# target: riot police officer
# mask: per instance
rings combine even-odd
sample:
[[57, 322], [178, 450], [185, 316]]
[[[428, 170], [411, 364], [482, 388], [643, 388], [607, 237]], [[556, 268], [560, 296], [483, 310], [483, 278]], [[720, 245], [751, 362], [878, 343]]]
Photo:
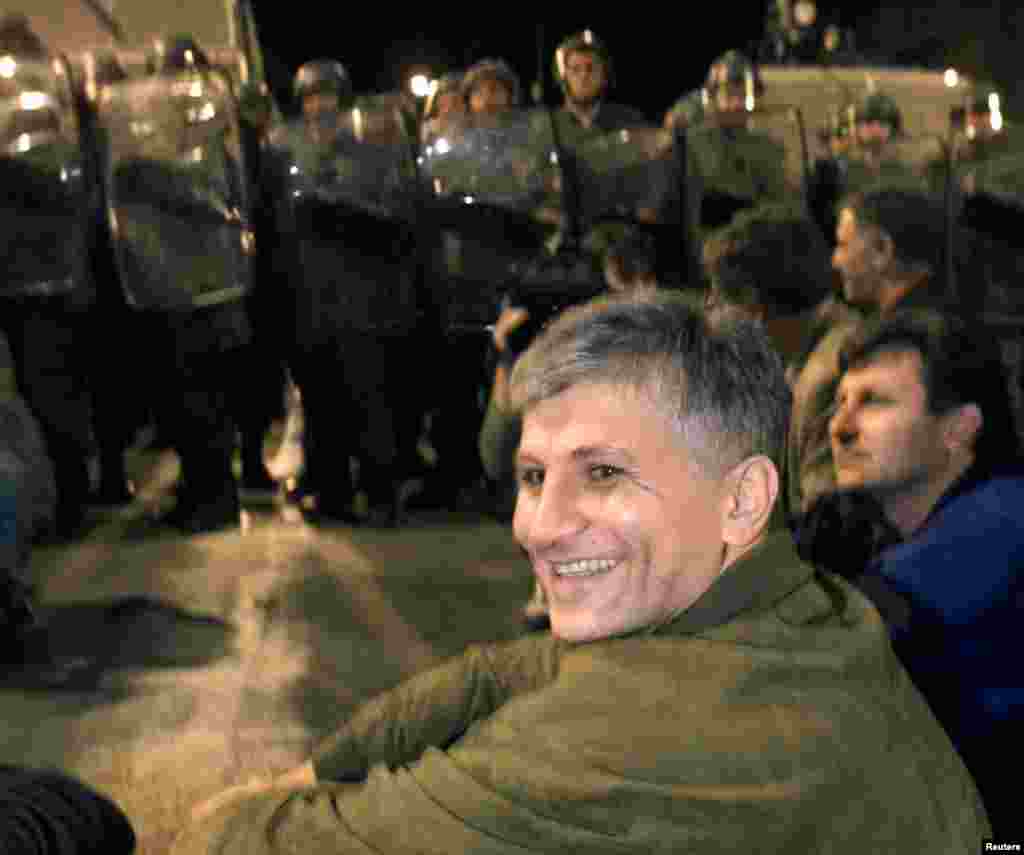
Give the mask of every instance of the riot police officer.
[[627, 106], [608, 101], [607, 96], [613, 81], [612, 59], [605, 43], [590, 30], [585, 30], [565, 38], [555, 51], [553, 64], [555, 77], [564, 96], [563, 106], [555, 115], [560, 144], [571, 150], [585, 140], [606, 132], [647, 125], [647, 121], [639, 111]]
[[[314, 521], [363, 522], [354, 505], [356, 487], [350, 461], [358, 462], [359, 489], [366, 494], [372, 524], [392, 524], [397, 520], [399, 424], [404, 414], [405, 366], [398, 357], [417, 322], [413, 243], [409, 227], [396, 210], [370, 215], [360, 206], [365, 194], [385, 189], [369, 173], [401, 186], [402, 154], [409, 152], [393, 112], [375, 113], [369, 106], [347, 112], [354, 98], [345, 67], [332, 60], [315, 60], [299, 68], [292, 89], [302, 108], [302, 118], [273, 132], [267, 148], [272, 161], [282, 258], [288, 268], [282, 271], [278, 296], [291, 318], [289, 366], [301, 394], [306, 421], [306, 471], [302, 489], [307, 496], [315, 496]], [[395, 146], [365, 144], [359, 133], [362, 120], [370, 124], [392, 117]]]
[[496, 115], [520, 106], [522, 89], [519, 77], [505, 59], [486, 58], [477, 62], [466, 71], [462, 84], [462, 88], [470, 114], [477, 116]]
[[80, 532], [90, 485], [88, 459], [93, 450], [87, 378], [83, 366], [82, 326], [96, 292], [86, 263], [88, 221], [95, 199], [87, 180], [84, 155], [75, 127], [69, 71], [52, 57], [22, 15], [12, 15], [0, 22], [0, 54], [8, 58], [9, 73], [0, 78], [0, 99], [11, 105], [1, 130], [4, 153], [0, 160], [5, 190], [0, 215], [5, 224], [0, 254], [3, 260], [0, 284], [0, 333], [6, 335], [14, 363], [18, 389], [40, 425], [54, 469], [57, 491], [56, 534], [69, 537]]
[[813, 167], [808, 189], [809, 205], [829, 241], [835, 240], [835, 205], [845, 194], [883, 185], [918, 191], [928, 191], [927, 180], [899, 157], [895, 146], [904, 136], [902, 114], [895, 100], [887, 94], [875, 91], [869, 93], [850, 110], [840, 113], [829, 135], [831, 152], [829, 157], [818, 160]]
[[[237, 435], [231, 397], [239, 381], [236, 364], [239, 351], [252, 341], [252, 331], [245, 302], [235, 288], [227, 288], [225, 298], [210, 302], [188, 300], [169, 309], [145, 306], [138, 316], [152, 347], [151, 354], [163, 387], [156, 404], [156, 424], [180, 458], [181, 474], [175, 506], [158, 520], [189, 534], [211, 532], [238, 525], [240, 505], [238, 489], [232, 467]], [[208, 74], [209, 60], [194, 39], [187, 35], [177, 35], [159, 43], [152, 69], [157, 77], [171, 77], [190, 71]], [[219, 178], [232, 196], [243, 196], [244, 174], [222, 141], [212, 142], [204, 157], [219, 161]], [[245, 205], [243, 198], [229, 198], [232, 208]], [[234, 233], [233, 221], [217, 227]], [[136, 284], [128, 281], [123, 286], [130, 290]], [[174, 176], [173, 166], [167, 177]]]
[[703, 91], [705, 118], [701, 124], [687, 130], [687, 143], [701, 187], [699, 222], [703, 231], [728, 224], [735, 212], [763, 201], [782, 201], [787, 194], [784, 166], [785, 152], [783, 146], [764, 133], [749, 128], [749, 119], [764, 91], [760, 75], [755, 65], [739, 51], [729, 50], [710, 65]]

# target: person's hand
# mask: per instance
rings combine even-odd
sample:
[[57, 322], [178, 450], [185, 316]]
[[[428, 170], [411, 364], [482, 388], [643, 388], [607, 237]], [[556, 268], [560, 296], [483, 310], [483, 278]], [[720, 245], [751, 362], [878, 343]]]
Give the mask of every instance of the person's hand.
[[499, 352], [504, 352], [507, 348], [507, 340], [509, 335], [525, 323], [529, 318], [529, 313], [525, 308], [512, 306], [503, 309], [493, 329], [493, 336], [495, 347]]
[[198, 823], [217, 813], [223, 808], [234, 803], [271, 790], [275, 788], [275, 781], [271, 778], [251, 778], [248, 782], [230, 787], [223, 790], [192, 808], [190, 816], [192, 823]]
[[292, 790], [315, 786], [317, 782], [316, 774], [312, 762], [308, 762], [277, 777], [252, 777], [246, 783], [233, 786], [219, 792], [194, 807], [191, 813], [192, 822], [198, 822], [214, 814], [230, 804], [273, 790]]

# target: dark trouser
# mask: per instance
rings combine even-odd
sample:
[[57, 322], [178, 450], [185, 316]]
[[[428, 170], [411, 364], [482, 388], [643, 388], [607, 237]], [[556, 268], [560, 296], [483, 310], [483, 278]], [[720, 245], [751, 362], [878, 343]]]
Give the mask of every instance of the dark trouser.
[[454, 492], [479, 480], [484, 475], [478, 448], [478, 439], [483, 421], [481, 394], [487, 383], [486, 363], [490, 338], [482, 329], [480, 333], [465, 333], [446, 337], [441, 340], [433, 392], [436, 408], [430, 434], [431, 443], [438, 454], [439, 477]]
[[398, 476], [398, 438], [406, 412], [404, 401], [404, 336], [393, 336], [355, 330], [338, 330], [335, 335], [321, 338], [316, 346], [303, 348], [292, 360], [293, 376], [302, 396], [307, 432], [305, 440], [306, 468], [311, 489], [317, 493], [321, 507], [348, 507], [354, 490], [349, 469], [349, 457], [357, 457], [360, 467], [360, 486], [366, 491], [371, 505], [390, 504]]
[[158, 425], [167, 435], [179, 456], [187, 500], [197, 506], [218, 501], [237, 503], [237, 487], [232, 470], [232, 459], [236, 443], [236, 427], [231, 411], [229, 390], [236, 381], [234, 374], [238, 349], [249, 342], [248, 322], [241, 303], [234, 302], [180, 313], [147, 313], [146, 324], [161, 390], [157, 398], [156, 414]]
[[68, 308], [61, 298], [26, 298], [0, 301], [0, 328], [7, 337], [15, 367], [18, 389], [39, 423], [53, 465], [57, 489], [57, 525], [59, 531], [70, 531], [81, 520], [90, 487], [88, 460], [92, 450], [91, 411], [81, 336], [82, 312]]
[[130, 448], [138, 430], [144, 426], [152, 408], [148, 399], [152, 378], [147, 376], [139, 359], [139, 320], [137, 314], [121, 302], [109, 300], [92, 307], [85, 323], [85, 336], [88, 353], [89, 384], [91, 392], [93, 424], [100, 465], [101, 487], [114, 488], [125, 484], [125, 452]]

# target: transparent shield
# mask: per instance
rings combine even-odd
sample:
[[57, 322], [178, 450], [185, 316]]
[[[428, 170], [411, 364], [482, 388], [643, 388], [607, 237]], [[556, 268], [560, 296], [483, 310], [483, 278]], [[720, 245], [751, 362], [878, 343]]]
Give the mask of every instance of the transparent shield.
[[106, 179], [110, 222], [116, 258], [129, 302], [141, 308], [175, 308], [210, 304], [241, 296], [250, 289], [252, 241], [235, 104], [227, 81], [218, 75], [197, 70], [103, 87], [97, 103], [100, 124], [109, 147]]
[[5, 273], [0, 289], [2, 294], [63, 294], [89, 287], [86, 272], [86, 225], [90, 195], [79, 138], [78, 124], [64, 67], [58, 63], [21, 61], [10, 56], [0, 58], [0, 185], [5, 189], [0, 200], [0, 224], [5, 238], [0, 244], [0, 264]]

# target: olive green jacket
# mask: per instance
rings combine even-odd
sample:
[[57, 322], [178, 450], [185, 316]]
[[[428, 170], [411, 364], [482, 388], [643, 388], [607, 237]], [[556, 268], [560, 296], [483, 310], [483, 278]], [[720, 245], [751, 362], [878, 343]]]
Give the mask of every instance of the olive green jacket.
[[592, 853], [850, 853], [975, 853], [989, 829], [976, 790], [951, 744], [895, 658], [878, 612], [852, 587], [799, 562], [787, 537], [774, 537], [728, 569], [694, 605], [666, 625], [622, 637], [574, 645], [536, 634], [502, 646], [478, 646], [367, 704], [316, 753], [315, 766], [320, 780], [363, 780], [359, 783], [324, 783], [310, 790], [262, 795], [224, 812], [180, 841], [174, 855], [285, 853]]

